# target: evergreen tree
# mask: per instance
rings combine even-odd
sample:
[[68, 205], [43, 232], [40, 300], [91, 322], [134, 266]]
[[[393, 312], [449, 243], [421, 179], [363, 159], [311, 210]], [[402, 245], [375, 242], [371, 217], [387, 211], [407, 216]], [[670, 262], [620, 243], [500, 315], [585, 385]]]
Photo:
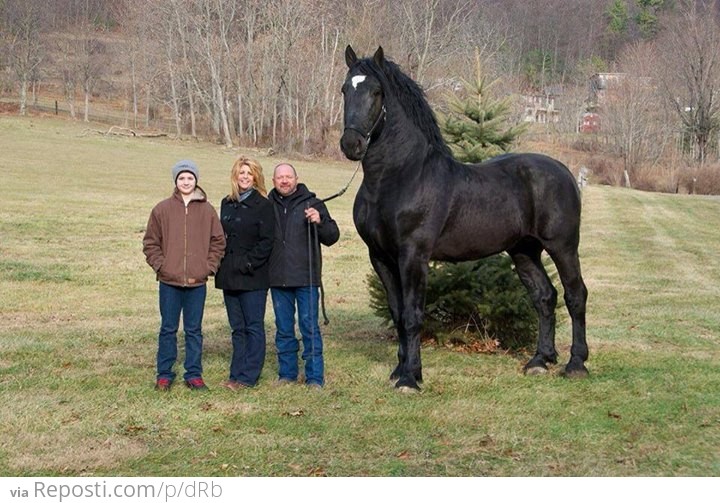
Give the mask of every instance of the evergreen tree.
[[608, 20], [607, 30], [612, 34], [622, 36], [626, 35], [628, 31], [629, 21], [629, 17], [628, 8], [625, 0], [614, 0], [605, 12], [606, 17]]
[[631, 29], [631, 18], [628, 5], [628, 0], [613, 0], [604, 12], [604, 16], [607, 23], [605, 29], [605, 36], [602, 45], [605, 57], [610, 60], [614, 60], [629, 38]]
[[664, 0], [636, 0], [639, 10], [635, 17], [635, 21], [643, 38], [648, 39], [656, 35], [659, 29], [659, 23], [657, 13], [660, 10], [664, 7]]
[[511, 114], [511, 99], [495, 99], [490, 92], [497, 81], [488, 82], [487, 76], [482, 74], [479, 62], [477, 62], [477, 73], [475, 82], [462, 81], [464, 93], [460, 95], [450, 95], [448, 99], [449, 113], [440, 117], [441, 128], [445, 139], [455, 158], [461, 162], [476, 163], [509, 151], [513, 143], [527, 128], [527, 124], [508, 125]]

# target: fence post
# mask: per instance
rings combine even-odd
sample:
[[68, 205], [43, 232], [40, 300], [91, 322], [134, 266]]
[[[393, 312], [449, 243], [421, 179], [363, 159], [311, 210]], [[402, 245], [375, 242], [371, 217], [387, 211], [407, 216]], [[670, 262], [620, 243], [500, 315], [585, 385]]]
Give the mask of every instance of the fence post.
[[577, 181], [579, 189], [582, 191], [582, 190], [588, 183], [588, 170], [585, 166], [581, 166], [579, 170]]

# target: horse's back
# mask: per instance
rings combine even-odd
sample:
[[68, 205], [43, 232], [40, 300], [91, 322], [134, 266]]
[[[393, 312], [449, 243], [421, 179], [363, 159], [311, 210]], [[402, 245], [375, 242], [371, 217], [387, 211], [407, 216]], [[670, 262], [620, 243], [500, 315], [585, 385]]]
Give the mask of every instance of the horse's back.
[[551, 157], [541, 154], [529, 153], [525, 154], [505, 154], [471, 167], [478, 177], [478, 183], [489, 183], [487, 190], [497, 190], [515, 193], [520, 200], [527, 204], [532, 204], [534, 212], [560, 205], [565, 211], [575, 213], [580, 211], [580, 193], [572, 173], [563, 163]]
[[521, 153], [517, 154], [504, 154], [487, 160], [482, 163], [473, 166], [477, 170], [498, 169], [506, 172], [517, 178], [531, 178], [534, 183], [541, 187], [548, 183], [561, 186], [564, 190], [569, 190], [575, 195], [579, 196], [574, 177], [567, 166], [558, 160], [544, 154], [530, 153]]

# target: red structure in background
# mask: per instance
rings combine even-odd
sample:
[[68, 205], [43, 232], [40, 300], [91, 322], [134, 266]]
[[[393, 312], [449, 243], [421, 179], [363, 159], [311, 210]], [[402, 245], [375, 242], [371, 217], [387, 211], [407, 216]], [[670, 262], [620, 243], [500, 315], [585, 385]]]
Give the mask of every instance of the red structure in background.
[[585, 112], [582, 116], [580, 125], [579, 130], [582, 133], [595, 133], [600, 131], [600, 115], [595, 112]]

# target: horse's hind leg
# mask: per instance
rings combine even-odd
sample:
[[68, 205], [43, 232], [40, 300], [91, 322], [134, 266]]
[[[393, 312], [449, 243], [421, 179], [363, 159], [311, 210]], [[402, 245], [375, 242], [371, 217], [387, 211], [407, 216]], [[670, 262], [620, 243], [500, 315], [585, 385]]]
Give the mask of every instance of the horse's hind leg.
[[588, 358], [589, 352], [586, 340], [586, 305], [588, 293], [582, 277], [578, 255], [576, 247], [571, 252], [550, 254], [556, 265], [565, 292], [564, 297], [566, 305], [572, 321], [572, 342], [570, 359], [565, 368], [564, 374], [568, 377], [584, 377], [588, 375], [588, 371], [584, 364]]
[[511, 257], [516, 267], [516, 271], [520, 279], [527, 289], [539, 317], [539, 333], [536, 352], [532, 359], [525, 365], [524, 372], [529, 375], [542, 374], [548, 372], [547, 364], [557, 362], [557, 354], [555, 346], [555, 310], [557, 303], [557, 292], [543, 267], [541, 259], [542, 248], [538, 242], [526, 242], [509, 251]]

